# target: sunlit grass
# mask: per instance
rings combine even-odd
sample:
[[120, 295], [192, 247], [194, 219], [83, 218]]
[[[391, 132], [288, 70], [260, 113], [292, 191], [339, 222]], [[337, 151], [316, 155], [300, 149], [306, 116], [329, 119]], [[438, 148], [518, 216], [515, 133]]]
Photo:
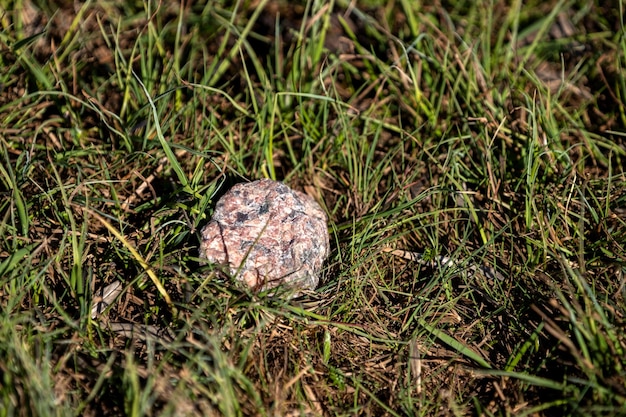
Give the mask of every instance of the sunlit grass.
[[[173, 3], [86, 3], [76, 9], [17, 1], [1, 15], [0, 170], [0, 415], [388, 415], [479, 414], [494, 415], [613, 414], [626, 405], [624, 382], [624, 270], [625, 210], [623, 71], [626, 42], [609, 18], [621, 14], [605, 6], [556, 1], [543, 5], [462, 3], [434, 8], [408, 1], [321, 2], [312, 0], [296, 4], [261, 1], [252, 10], [245, 2]], [[332, 249], [319, 289], [291, 302], [276, 294], [252, 294], [198, 259], [198, 237], [218, 198], [232, 183], [264, 177], [282, 180], [316, 198], [328, 214]], [[99, 289], [118, 280], [124, 289], [100, 317], [90, 317]], [[394, 254], [394, 249], [424, 254], [421, 263]]]

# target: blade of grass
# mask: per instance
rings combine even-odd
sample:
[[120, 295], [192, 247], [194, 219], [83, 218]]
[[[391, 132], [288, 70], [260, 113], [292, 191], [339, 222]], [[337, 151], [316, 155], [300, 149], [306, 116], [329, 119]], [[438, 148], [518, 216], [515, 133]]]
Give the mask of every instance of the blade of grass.
[[472, 360], [487, 369], [492, 369], [492, 366], [481, 356], [466, 345], [442, 331], [428, 324], [422, 319], [418, 319], [418, 323], [432, 335], [464, 356]]
[[108, 229], [110, 233], [120, 241], [129, 251], [136, 260], [146, 272], [165, 301], [170, 309], [175, 318], [177, 315], [177, 309], [173, 304], [171, 298], [155, 273], [145, 260], [127, 239], [114, 227], [106, 220], [92, 209], [87, 208], [83, 208], [83, 210], [88, 212], [92, 216], [97, 219], [100, 223]]
[[[234, 46], [230, 50], [226, 58], [222, 59], [216, 71], [213, 75], [208, 84], [209, 86], [213, 86], [224, 74], [241, 48], [243, 43], [247, 41], [247, 38], [259, 17], [264, 10], [269, 0], [262, 0], [256, 6], [253, 13], [244, 29], [238, 35]], [[226, 24], [229, 25], [230, 21]]]
[[195, 191], [191, 189], [188, 179], [170, 146], [164, 137], [160, 125], [159, 115], [153, 100], [145, 86], [138, 75], [133, 70], [133, 74], [137, 81], [140, 85], [150, 105], [155, 124], [158, 139], [174, 171], [182, 186], [183, 186], [183, 191], [195, 196]]
[[506, 377], [523, 381], [531, 385], [561, 391], [566, 390], [566, 385], [549, 379], [522, 372], [518, 372], [498, 370], [493, 369], [489, 370], [484, 370], [478, 369], [473, 371], [478, 374], [491, 376]]
[[22, 260], [22, 259], [32, 251], [37, 244], [32, 244], [18, 250], [10, 255], [1, 262], [0, 263], [0, 276], [4, 277], [8, 275]]
[[13, 203], [17, 212], [19, 221], [21, 228], [21, 232], [24, 237], [28, 236], [29, 223], [29, 219], [27, 211], [27, 206], [20, 190], [14, 173], [9, 160], [8, 154], [3, 142], [3, 154], [5, 158], [5, 165], [0, 164], [0, 174], [4, 179], [5, 186], [12, 191], [13, 199]]

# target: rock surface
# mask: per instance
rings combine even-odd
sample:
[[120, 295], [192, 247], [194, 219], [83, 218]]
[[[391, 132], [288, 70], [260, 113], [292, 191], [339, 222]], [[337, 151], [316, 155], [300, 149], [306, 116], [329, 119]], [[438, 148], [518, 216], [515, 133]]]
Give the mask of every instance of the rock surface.
[[326, 214], [312, 198], [301, 192], [292, 190], [285, 184], [267, 179], [235, 185], [218, 201], [212, 219], [202, 230], [201, 255], [212, 263], [227, 265], [232, 276], [256, 291], [270, 289], [282, 284], [298, 290], [312, 290], [318, 285], [320, 272], [329, 251], [329, 239]]

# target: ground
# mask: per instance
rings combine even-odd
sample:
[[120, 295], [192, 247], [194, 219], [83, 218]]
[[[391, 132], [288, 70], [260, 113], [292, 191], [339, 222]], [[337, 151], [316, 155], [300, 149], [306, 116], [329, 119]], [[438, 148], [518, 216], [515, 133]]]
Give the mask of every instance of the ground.
[[[622, 2], [421, 2], [364, 0], [160, 2], [85, 2], [20, 0], [0, 3], [0, 368], [0, 416], [203, 415], [626, 415], [626, 283], [625, 69], [626, 43]], [[331, 249], [317, 289], [292, 300], [278, 293], [256, 293], [232, 281], [219, 266], [207, 264], [199, 257], [200, 229], [209, 222], [217, 200], [233, 184], [264, 178], [280, 180], [315, 199], [327, 214]]]

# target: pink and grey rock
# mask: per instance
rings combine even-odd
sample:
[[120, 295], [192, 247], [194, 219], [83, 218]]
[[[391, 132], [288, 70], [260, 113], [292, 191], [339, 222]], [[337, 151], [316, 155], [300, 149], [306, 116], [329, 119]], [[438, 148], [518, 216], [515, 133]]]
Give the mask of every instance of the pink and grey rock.
[[306, 194], [291, 189], [285, 184], [267, 179], [262, 180], [235, 185], [218, 201], [212, 219], [202, 230], [201, 255], [212, 263], [227, 265], [232, 276], [255, 290], [265, 290], [284, 284], [298, 290], [312, 290], [318, 285], [320, 272], [329, 251], [329, 239], [326, 214], [316, 202]]

